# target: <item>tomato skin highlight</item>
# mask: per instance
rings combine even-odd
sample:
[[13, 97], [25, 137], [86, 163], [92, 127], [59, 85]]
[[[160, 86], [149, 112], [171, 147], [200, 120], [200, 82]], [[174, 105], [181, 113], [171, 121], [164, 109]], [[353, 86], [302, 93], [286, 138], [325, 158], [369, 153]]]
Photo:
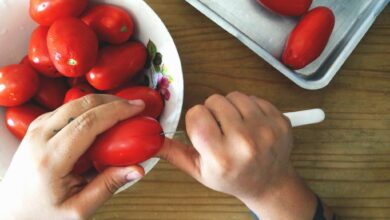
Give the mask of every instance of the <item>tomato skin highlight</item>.
[[26, 102], [35, 95], [38, 89], [39, 83], [39, 78], [37, 73], [30, 65], [22, 64], [15, 64], [2, 67], [0, 70], [0, 106], [11, 107], [20, 105]]
[[163, 110], [164, 106], [164, 102], [162, 97], [159, 92], [149, 87], [138, 86], [136, 87], [129, 87], [121, 90], [116, 93], [115, 95], [124, 99], [131, 100], [135, 100], [140, 99], [144, 101], [145, 103], [145, 107], [144, 111], [139, 115], [142, 116], [146, 116], [156, 118], [158, 118], [161, 114]]
[[138, 72], [142, 70], [146, 62], [147, 56], [147, 52], [145, 47], [142, 43], [138, 42], [131, 42], [118, 46], [108, 46], [104, 48], [99, 51], [98, 59], [95, 66], [87, 73], [86, 77], [89, 83], [95, 88], [99, 90], [110, 90], [115, 88], [128, 81], [134, 77]]
[[94, 92], [94, 90], [90, 85], [86, 84], [80, 84], [68, 90], [65, 96], [63, 104], [65, 104], [69, 102], [80, 98], [89, 94], [95, 93]]
[[30, 104], [26, 104], [18, 106], [7, 108], [5, 114], [5, 121], [7, 129], [16, 137], [20, 140], [22, 140], [26, 134], [29, 126], [36, 118], [43, 114], [47, 112], [46, 110], [36, 105]]
[[332, 11], [325, 7], [317, 7], [306, 14], [297, 25], [290, 35], [283, 53], [282, 56], [282, 62], [287, 66], [295, 70], [300, 69], [309, 64], [319, 57], [325, 48], [329, 40], [333, 30], [335, 22], [335, 17]]
[[50, 78], [42, 76], [40, 78], [40, 86], [34, 98], [38, 103], [47, 108], [50, 110], [54, 110], [61, 106], [63, 103], [65, 95], [68, 90], [68, 86], [65, 79], [63, 78]]
[[257, 2], [265, 7], [270, 10], [278, 14], [286, 16], [300, 16], [306, 13], [309, 9], [311, 5], [313, 0], [257, 0]]
[[124, 10], [118, 7], [111, 5], [97, 5], [90, 8], [82, 15], [81, 19], [97, 33], [99, 40], [113, 44], [121, 44], [129, 40], [129, 38], [133, 35], [134, 31], [134, 23], [132, 17]]
[[38, 26], [33, 32], [30, 39], [28, 57], [31, 65], [35, 69], [40, 73], [48, 77], [61, 77], [61, 74], [59, 74], [50, 58], [49, 52], [47, 46], [47, 35], [49, 28], [44, 26]]
[[165, 138], [162, 134], [163, 130], [157, 120], [147, 117], [136, 117], [125, 120], [119, 123], [99, 136], [89, 149], [88, 154], [96, 169], [100, 171], [106, 167], [111, 166], [128, 166], [138, 164], [154, 156], [161, 148], [164, 142]]
[[30, 0], [30, 4], [29, 13], [33, 20], [40, 24], [45, 26], [49, 26], [55, 21], [62, 18], [69, 17], [76, 17], [80, 15], [84, 11], [88, 4], [88, 0]]
[[63, 75], [67, 77], [80, 77], [84, 75], [95, 65], [98, 49], [98, 40], [96, 35], [93, 30], [80, 20], [75, 18], [65, 18], [60, 20], [55, 21], [48, 31], [47, 38], [47, 44], [51, 60], [52, 60], [57, 70]]

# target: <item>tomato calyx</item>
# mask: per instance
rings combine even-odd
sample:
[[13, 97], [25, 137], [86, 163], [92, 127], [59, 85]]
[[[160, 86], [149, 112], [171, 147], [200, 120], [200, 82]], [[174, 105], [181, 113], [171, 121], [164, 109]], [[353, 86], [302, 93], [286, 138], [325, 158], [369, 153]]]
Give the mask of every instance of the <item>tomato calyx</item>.
[[77, 61], [74, 59], [69, 59], [67, 63], [68, 63], [68, 65], [72, 66], [76, 66], [77, 65]]
[[125, 24], [122, 26], [120, 31], [123, 33], [127, 32], [128, 29], [126, 25]]

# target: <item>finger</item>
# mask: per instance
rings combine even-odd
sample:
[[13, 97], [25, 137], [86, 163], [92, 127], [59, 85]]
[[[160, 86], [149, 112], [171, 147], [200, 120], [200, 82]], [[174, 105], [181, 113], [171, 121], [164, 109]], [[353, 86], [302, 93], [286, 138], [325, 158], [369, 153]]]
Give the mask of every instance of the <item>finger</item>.
[[133, 101], [120, 100], [101, 105], [86, 112], [79, 116], [59, 132], [59, 133], [49, 140], [51, 146], [56, 146], [53, 162], [56, 161], [55, 167], [59, 168], [58, 172], [64, 172], [61, 174], [68, 174], [72, 169], [77, 160], [83, 155], [98, 135], [110, 128], [120, 121], [127, 119], [138, 114], [143, 110], [145, 105], [143, 101], [139, 100]]
[[197, 151], [192, 147], [170, 139], [166, 138], [162, 149], [158, 152], [157, 156], [167, 161], [176, 167], [180, 169], [190, 175], [196, 179], [200, 178], [198, 162], [199, 160], [199, 155]]
[[253, 100], [248, 96], [242, 93], [238, 92], [233, 92], [229, 94], [226, 97], [239, 111], [243, 118], [249, 120], [257, 120], [263, 116], [264, 114], [254, 100]]
[[127, 183], [136, 180], [138, 180], [144, 176], [144, 169], [139, 166], [133, 166], [129, 167], [125, 167], [121, 168], [117, 167], [107, 168], [104, 172], [100, 174], [86, 186], [83, 190], [66, 201], [64, 205], [71, 208], [73, 210], [77, 210], [77, 214], [80, 219], [86, 219], [95, 213], [98, 208], [102, 206], [105, 202], [109, 200], [118, 189], [123, 186]]
[[256, 102], [255, 103], [260, 107], [260, 108], [265, 115], [270, 116], [280, 116], [281, 114], [281, 113], [274, 105], [267, 101], [254, 96], [249, 97]]
[[213, 153], [217, 150], [214, 146], [218, 146], [221, 141], [222, 141], [223, 137], [219, 126], [217, 122], [211, 113], [206, 107], [201, 105], [197, 105], [189, 110], [186, 116], [186, 129], [189, 136], [195, 148], [200, 155], [208, 155]]
[[104, 95], [92, 94], [88, 95], [64, 105], [59, 108], [52, 113], [48, 121], [47, 121], [43, 132], [47, 133], [46, 137], [49, 138], [53, 137], [57, 133], [71, 121], [87, 111], [97, 106], [115, 101], [122, 100], [116, 96], [108, 95]]
[[220, 124], [221, 128], [224, 133], [228, 133], [230, 131], [234, 131], [237, 125], [242, 122], [242, 120], [241, 116], [236, 108], [224, 97], [220, 95], [213, 95], [207, 99], [205, 103], [205, 105], [213, 115]]

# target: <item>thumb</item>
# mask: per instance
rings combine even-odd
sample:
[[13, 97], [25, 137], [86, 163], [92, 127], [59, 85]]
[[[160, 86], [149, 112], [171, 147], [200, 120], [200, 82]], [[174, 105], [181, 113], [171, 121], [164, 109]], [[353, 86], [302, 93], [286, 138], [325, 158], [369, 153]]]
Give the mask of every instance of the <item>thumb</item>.
[[166, 138], [163, 146], [156, 156], [167, 161], [178, 168], [190, 175], [199, 181], [200, 174], [198, 165], [199, 163], [200, 156], [196, 149], [191, 146], [186, 145], [168, 138]]
[[112, 167], [105, 170], [89, 183], [79, 194], [75, 195], [69, 203], [83, 218], [87, 218], [94, 214], [96, 210], [102, 206], [105, 202], [109, 200], [118, 189], [127, 183], [132, 181], [141, 179], [144, 175], [144, 169], [140, 166], [131, 166], [129, 167]]

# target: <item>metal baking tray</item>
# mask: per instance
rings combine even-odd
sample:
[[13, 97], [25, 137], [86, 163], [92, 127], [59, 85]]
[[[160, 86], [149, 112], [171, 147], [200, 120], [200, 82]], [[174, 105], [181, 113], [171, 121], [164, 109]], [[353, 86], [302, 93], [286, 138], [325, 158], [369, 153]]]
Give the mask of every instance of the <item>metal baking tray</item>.
[[283, 51], [286, 41], [290, 33], [297, 23], [300, 18], [280, 16], [267, 10], [261, 6], [254, 0], [185, 0], [242, 42], [275, 68], [295, 83], [304, 89], [315, 90], [323, 88], [329, 84], [332, 79], [364, 36], [377, 17], [386, 6], [390, 0], [314, 0], [312, 8], [319, 6], [326, 6], [332, 9], [336, 17], [336, 22], [334, 30], [326, 48], [319, 58], [304, 68], [299, 70], [294, 71], [282, 64], [279, 60]]

